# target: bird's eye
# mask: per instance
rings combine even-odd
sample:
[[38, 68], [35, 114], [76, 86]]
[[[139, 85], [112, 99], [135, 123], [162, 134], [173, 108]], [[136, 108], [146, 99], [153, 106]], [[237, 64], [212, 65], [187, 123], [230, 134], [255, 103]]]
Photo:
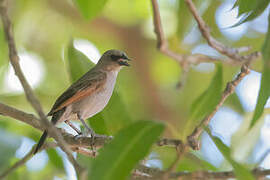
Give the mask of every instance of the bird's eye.
[[111, 55], [111, 59], [114, 61], [117, 61], [120, 57], [121, 59], [121, 56], [113, 55]]
[[123, 59], [128, 59], [128, 57], [124, 54], [120, 57]]

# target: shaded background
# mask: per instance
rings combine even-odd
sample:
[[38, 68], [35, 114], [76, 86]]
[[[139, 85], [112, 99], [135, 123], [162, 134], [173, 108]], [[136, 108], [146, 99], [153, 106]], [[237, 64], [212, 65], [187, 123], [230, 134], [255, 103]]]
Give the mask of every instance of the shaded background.
[[[80, 75], [85, 66], [76, 63], [72, 64], [73, 59], [89, 59], [93, 62], [97, 62], [101, 54], [108, 49], [119, 49], [124, 50], [132, 60], [132, 67], [123, 69], [120, 73], [117, 81], [116, 92], [102, 114], [92, 118], [90, 122], [99, 133], [113, 135], [120, 129], [133, 121], [144, 119], [163, 121], [168, 125], [164, 137], [184, 139], [201, 119], [191, 121], [189, 117], [190, 107], [196, 98], [208, 87], [215, 72], [215, 63], [202, 63], [191, 68], [184, 86], [179, 91], [176, 87], [181, 77], [181, 68], [177, 62], [163, 55], [156, 50], [156, 40], [153, 30], [151, 2], [143, 0], [109, 0], [102, 12], [90, 20], [85, 20], [71, 0], [48, 0], [40, 1], [30, 0], [18, 1], [12, 0], [8, 5], [14, 28], [15, 38], [21, 60], [20, 63], [27, 78], [34, 89], [46, 112], [48, 112], [56, 99], [70, 84], [75, 77]], [[254, 62], [251, 73], [238, 85], [236, 93], [232, 95], [214, 117], [210, 124], [215, 134], [231, 147], [234, 157], [239, 161], [253, 166], [257, 164], [265, 168], [270, 168], [270, 156], [266, 156], [270, 146], [268, 139], [270, 135], [270, 122], [269, 109], [265, 111], [264, 115], [252, 130], [248, 131], [249, 122], [256, 104], [256, 100], [260, 84], [261, 60]], [[228, 28], [238, 22], [236, 9], [232, 9], [234, 1], [204, 0], [195, 1], [199, 11], [206, 22], [211, 28], [212, 35], [223, 43], [236, 47], [251, 45], [253, 50], [260, 50], [267, 30], [267, 19], [268, 7], [262, 15], [252, 21], [233, 28]], [[199, 53], [222, 59], [225, 58], [208, 46], [201, 36], [196, 24], [183, 1], [173, 0], [159, 0], [163, 28], [172, 50], [184, 54]], [[32, 146], [40, 137], [41, 133], [30, 127], [15, 120], [0, 116], [0, 167], [1, 171], [15, 162], [30, 150]], [[10, 179], [75, 179], [74, 172], [61, 151], [57, 150], [43, 151], [35, 156], [21, 168], [8, 177]], [[33, 109], [27, 103], [21, 87], [8, 60], [7, 47], [1, 26], [0, 31], [0, 101], [28, 112], [33, 113]], [[177, 170], [227, 170], [231, 168], [207, 135], [202, 134], [202, 149], [198, 152], [187, 154], [180, 164]], [[147, 165], [166, 169], [174, 159], [175, 154], [173, 148], [155, 147], [147, 160]], [[223, 84], [233, 79], [239, 71], [239, 67], [223, 65]], [[68, 128], [62, 123], [61, 127]]]

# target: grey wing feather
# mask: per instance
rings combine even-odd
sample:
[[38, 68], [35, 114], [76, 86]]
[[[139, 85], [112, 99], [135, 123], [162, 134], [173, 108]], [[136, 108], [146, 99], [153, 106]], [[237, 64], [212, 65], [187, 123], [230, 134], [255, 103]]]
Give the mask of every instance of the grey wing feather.
[[94, 85], [97, 86], [98, 86], [99, 83], [96, 82], [100, 82], [102, 83], [106, 78], [106, 73], [102, 71], [92, 71], [90, 70], [67, 89], [62, 95], [58, 97], [55, 103], [52, 108], [48, 114], [48, 116], [52, 115], [58, 107], [59, 107], [67, 100], [72, 97], [80, 90], [82, 90], [90, 87]]

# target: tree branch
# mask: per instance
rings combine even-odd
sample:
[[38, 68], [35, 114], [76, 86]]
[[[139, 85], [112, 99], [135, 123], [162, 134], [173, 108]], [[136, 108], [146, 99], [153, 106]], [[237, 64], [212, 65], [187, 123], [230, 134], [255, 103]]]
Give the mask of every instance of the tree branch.
[[189, 55], [191, 56], [186, 55], [182, 55], [174, 52], [169, 49], [167, 40], [166, 40], [162, 26], [159, 9], [158, 5], [157, 0], [151, 0], [152, 2], [153, 12], [153, 16], [154, 30], [156, 34], [157, 40], [157, 47], [159, 51], [168, 56], [172, 58], [178, 62], [182, 64], [182, 63], [187, 62], [191, 64], [197, 64], [201, 62], [217, 61], [217, 60], [204, 55], [199, 54], [195, 55]]
[[200, 146], [198, 140], [199, 137], [203, 131], [203, 127], [208, 125], [210, 121], [219, 109], [223, 104], [227, 98], [229, 96], [233, 93], [234, 93], [236, 87], [246, 75], [250, 73], [249, 67], [251, 60], [250, 60], [244, 64], [241, 69], [241, 71], [233, 81], [227, 83], [226, 87], [222, 94], [221, 98], [219, 102], [213, 111], [203, 119], [199, 125], [195, 128], [191, 135], [187, 137], [187, 142], [188, 142], [190, 147], [194, 150], [199, 150], [200, 148]]
[[[202, 54], [186, 55], [179, 54], [174, 52], [169, 49], [167, 40], [166, 40], [162, 26], [160, 15], [160, 13], [158, 5], [157, 0], [151, 0], [152, 2], [153, 12], [153, 16], [154, 30], [156, 34], [157, 40], [157, 47], [159, 51], [175, 60], [181, 64], [181, 65], [184, 69], [184, 71], [188, 71], [185, 69], [188, 68], [190, 64], [194, 64], [195, 65], [204, 62], [220, 62], [220, 60]], [[250, 55], [244, 56], [240, 56], [238, 53], [249, 50], [251, 48], [249, 47], [244, 47], [236, 49], [237, 48], [229, 48], [224, 45], [220, 43], [210, 36], [210, 32], [206, 31], [206, 26], [198, 14], [196, 8], [195, 10], [193, 9], [196, 14], [196, 17], [199, 17], [200, 21], [199, 22], [204, 25], [202, 25], [202, 31], [200, 27], [200, 29], [203, 35], [205, 34], [210, 43], [209, 45], [214, 48], [218, 50], [221, 53], [228, 56], [229, 58], [222, 62], [227, 64], [236, 65], [240, 65], [246, 60], [252, 60], [258, 58], [261, 54], [258, 52], [251, 53]], [[207, 33], [204, 32], [209, 32]], [[240, 61], [237, 60], [242, 60]]]
[[[112, 139], [112, 137], [108, 136], [98, 136], [93, 139], [93, 138], [81, 136], [82, 137], [77, 137], [73, 135], [66, 132], [62, 129], [58, 129], [61, 133], [65, 140], [68, 145], [74, 147], [78, 146], [81, 147], [93, 147], [98, 148], [104, 146], [108, 141]], [[34, 115], [26, 113], [15, 108], [9, 106], [2, 103], [0, 103], [0, 111], [1, 115], [11, 117], [29, 125], [41, 131], [45, 130], [45, 128], [44, 127], [40, 125], [40, 123], [39, 119], [34, 116]]]
[[[196, 171], [192, 172], [180, 172], [170, 173], [168, 177], [168, 179], [182, 179], [180, 178], [189, 179], [203, 180], [216, 179], [214, 180], [221, 179], [225, 179], [234, 178], [236, 177], [233, 171], [216, 172], [210, 171]], [[136, 167], [136, 174], [133, 174], [132, 179], [141, 180], [147, 180], [160, 179], [160, 178], [165, 172], [157, 168], [153, 168], [142, 165], [140, 165]], [[270, 175], [270, 169], [260, 169], [256, 168], [251, 171], [251, 172], [255, 178], [261, 178]]]
[[238, 53], [248, 51], [252, 48], [248, 47], [232, 48], [225, 45], [218, 41], [213, 37], [211, 36], [209, 27], [207, 25], [199, 14], [192, 0], [185, 0], [186, 3], [189, 8], [190, 11], [197, 22], [200, 31], [203, 36], [206, 40], [209, 46], [210, 46], [215, 49], [220, 53], [225, 55], [233, 60], [241, 62], [255, 59], [261, 56], [261, 53], [259, 52], [254, 52], [250, 54], [243, 56]]
[[67, 154], [69, 161], [73, 164], [78, 176], [82, 173], [83, 174], [85, 174], [85, 170], [80, 166], [72, 155], [70, 150], [67, 146], [63, 138], [59, 132], [57, 130], [47, 119], [43, 111], [40, 103], [36, 97], [35, 96], [32, 90], [23, 73], [19, 63], [19, 59], [13, 35], [11, 22], [8, 16], [7, 9], [7, 2], [9, 1], [1, 0], [0, 3], [0, 12], [3, 25], [6, 39], [8, 44], [9, 52], [9, 58], [12, 65], [14, 69], [15, 73], [19, 79], [22, 86], [24, 90], [26, 97], [28, 101], [32, 106], [38, 114], [41, 120], [42, 125], [45, 126], [51, 136], [52, 136], [58, 141], [59, 145], [63, 151]]

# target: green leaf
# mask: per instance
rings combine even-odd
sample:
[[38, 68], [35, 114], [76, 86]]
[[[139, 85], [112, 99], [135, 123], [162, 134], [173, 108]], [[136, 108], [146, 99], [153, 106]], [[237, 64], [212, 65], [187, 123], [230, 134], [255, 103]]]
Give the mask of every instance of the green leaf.
[[132, 122], [132, 118], [130, 117], [125, 104], [122, 99], [119, 92], [117, 91], [116, 87], [108, 104], [104, 109], [102, 112], [102, 114], [106, 124], [110, 127], [110, 134], [117, 131], [123, 127], [127, 125], [131, 122]]
[[191, 119], [200, 119], [211, 112], [217, 104], [220, 99], [222, 90], [222, 83], [223, 79], [222, 67], [221, 63], [216, 65], [217, 69], [216, 73], [214, 76], [207, 90], [200, 95], [194, 102], [191, 107]]
[[89, 20], [90, 19], [97, 15], [101, 12], [105, 5], [107, 1], [108, 0], [76, 0], [76, 3], [80, 11], [85, 18]]
[[91, 127], [95, 132], [95, 133], [100, 134], [109, 135], [109, 132], [106, 126], [106, 124], [104, 118], [103, 112], [102, 112], [100, 113], [99, 113], [92, 117], [88, 119], [88, 121]]
[[242, 180], [254, 180], [254, 178], [250, 171], [246, 168], [231, 158], [231, 155], [230, 148], [223, 143], [218, 137], [212, 135], [212, 134], [209, 128], [207, 127], [205, 127], [205, 129], [208, 134], [215, 144], [226, 160], [231, 164], [234, 169], [234, 171], [236, 175], [237, 179]]
[[250, 21], [254, 19], [263, 13], [264, 11], [267, 7], [270, 1], [268, 0], [239, 0], [240, 2], [238, 3], [239, 7], [239, 11], [238, 16], [243, 15], [241, 14], [246, 14], [239, 22], [232, 26], [233, 27], [237, 26], [245, 22]]
[[234, 93], [230, 95], [225, 102], [224, 105], [226, 105], [230, 107], [237, 112], [241, 114], [244, 114], [245, 112], [245, 111], [241, 102], [240, 101], [240, 100], [236, 93]]
[[95, 64], [91, 61], [81, 52], [75, 49], [73, 45], [73, 41], [71, 41], [68, 47], [67, 52], [67, 58], [66, 60], [68, 64], [68, 68], [70, 76], [71, 81], [74, 82], [77, 80], [84, 74], [94, 66]]
[[262, 48], [262, 53], [264, 64], [261, 80], [260, 89], [255, 110], [251, 123], [250, 128], [254, 126], [254, 125], [261, 116], [263, 114], [264, 108], [265, 105], [270, 95], [270, 52], [270, 14], [269, 12], [268, 21], [268, 30], [263, 47]]
[[91, 166], [89, 179], [108, 180], [122, 180], [126, 179], [129, 174], [139, 161], [145, 157], [149, 151], [152, 145], [158, 138], [164, 130], [164, 125], [160, 123], [149, 121], [139, 121], [129, 125], [129, 126], [123, 129], [115, 136], [113, 140], [102, 149], [98, 157], [96, 158]]
[[257, 1], [258, 0], [239, 0], [235, 2], [234, 8], [238, 6], [239, 7], [238, 10], [238, 17], [239, 17], [243, 14], [247, 13], [253, 10], [254, 7], [256, 7]]
[[63, 162], [61, 157], [57, 152], [55, 149], [51, 148], [49, 149], [47, 149], [47, 153], [49, 157], [50, 161], [54, 166], [54, 167], [58, 169], [63, 170], [64, 168]]

